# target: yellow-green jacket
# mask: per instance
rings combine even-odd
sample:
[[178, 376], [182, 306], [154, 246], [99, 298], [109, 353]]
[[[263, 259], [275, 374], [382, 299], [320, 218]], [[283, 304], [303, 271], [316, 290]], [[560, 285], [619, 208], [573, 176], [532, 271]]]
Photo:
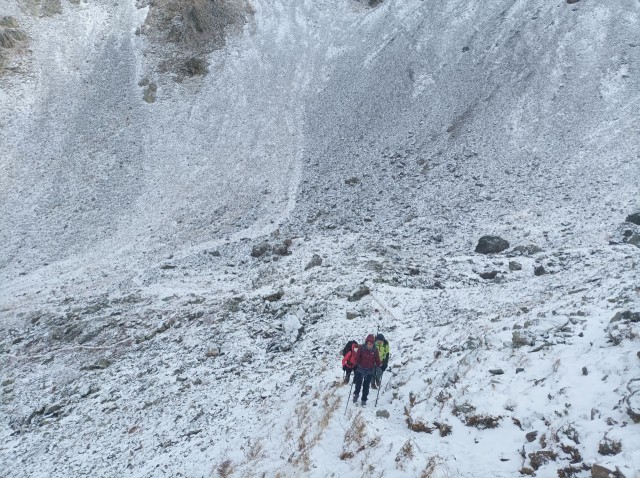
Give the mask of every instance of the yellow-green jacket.
[[379, 356], [382, 363], [381, 367], [383, 371], [387, 369], [388, 362], [390, 355], [390, 349], [389, 344], [387, 340], [381, 341], [376, 339], [375, 346], [377, 347]]

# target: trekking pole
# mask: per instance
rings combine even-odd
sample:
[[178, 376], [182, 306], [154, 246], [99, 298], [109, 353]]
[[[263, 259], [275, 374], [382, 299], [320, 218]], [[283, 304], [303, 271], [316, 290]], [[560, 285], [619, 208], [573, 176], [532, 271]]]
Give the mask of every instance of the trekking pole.
[[[346, 404], [345, 410], [345, 414], [346, 414], [349, 402], [350, 402], [351, 395], [351, 391], [353, 387], [353, 385], [355, 381], [355, 377], [354, 375], [354, 380], [352, 380], [351, 386], [349, 390], [349, 393], [348, 398]], [[355, 374], [355, 371], [354, 372]]]
[[[376, 400], [374, 406], [374, 408], [377, 407], [377, 404], [380, 392], [381, 386], [381, 376], [380, 378], [380, 382], [378, 386], [377, 387], [377, 393]], [[375, 373], [375, 369], [374, 367], [374, 371]]]

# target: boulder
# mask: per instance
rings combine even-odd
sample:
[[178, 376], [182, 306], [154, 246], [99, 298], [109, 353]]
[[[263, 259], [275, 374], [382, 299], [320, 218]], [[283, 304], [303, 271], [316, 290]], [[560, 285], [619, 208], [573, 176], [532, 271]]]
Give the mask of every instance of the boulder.
[[610, 323], [619, 322], [623, 322], [627, 323], [632, 322], [640, 322], [640, 312], [632, 312], [629, 310], [621, 312], [617, 312], [614, 316], [610, 321]]
[[266, 242], [263, 242], [263, 243], [253, 246], [251, 254], [251, 257], [258, 258], [262, 256], [266, 253], [272, 250], [271, 246]]
[[494, 271], [496, 270], [492, 271], [483, 272], [479, 274], [482, 279], [489, 280], [495, 279], [498, 273], [498, 271]]
[[281, 244], [277, 245], [273, 247], [273, 254], [279, 255], [282, 256], [290, 255], [289, 247], [290, 247], [292, 243], [291, 239], [287, 239]]
[[358, 312], [354, 311], [347, 311], [346, 314], [346, 319], [349, 320], [353, 320], [359, 317], [360, 315]]
[[617, 475], [617, 473], [601, 465], [593, 464], [591, 468], [591, 478], [615, 478]]
[[640, 423], [640, 383], [635, 387], [638, 388], [625, 399], [627, 407], [627, 413], [634, 423]]
[[512, 271], [518, 271], [522, 270], [522, 265], [519, 263], [515, 261], [510, 261], [509, 264], [509, 270]]
[[367, 286], [363, 285], [361, 285], [358, 290], [351, 295], [348, 299], [349, 302], [355, 302], [370, 294], [370, 290]]
[[638, 225], [640, 225], [640, 211], [636, 212], [635, 212], [627, 216], [626, 221], [627, 222], [632, 223]]
[[385, 410], [377, 410], [376, 413], [376, 417], [385, 418], [389, 418], [390, 416], [389, 412]]
[[515, 330], [512, 334], [512, 344], [513, 348], [518, 348], [524, 346], [531, 346], [535, 343], [534, 339], [527, 334], [524, 333], [519, 330]]
[[284, 295], [284, 291], [280, 290], [276, 292], [268, 295], [263, 298], [266, 301], [270, 302], [274, 302], [280, 300]]
[[534, 267], [534, 275], [537, 276], [541, 276], [546, 274], [547, 272], [543, 265], [539, 265]]
[[475, 252], [483, 254], [490, 254], [499, 253], [509, 248], [509, 243], [505, 240], [498, 236], [485, 235], [481, 237], [475, 249]]
[[322, 257], [317, 254], [314, 254], [310, 262], [306, 265], [304, 270], [306, 271], [314, 267], [318, 267], [322, 265], [323, 260]]

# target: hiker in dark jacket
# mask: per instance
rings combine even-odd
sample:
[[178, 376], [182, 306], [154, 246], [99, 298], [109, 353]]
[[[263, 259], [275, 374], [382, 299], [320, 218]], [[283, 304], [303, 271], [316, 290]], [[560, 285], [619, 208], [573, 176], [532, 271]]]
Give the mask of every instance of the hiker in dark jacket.
[[355, 358], [356, 369], [354, 381], [355, 385], [355, 389], [353, 397], [353, 403], [357, 402], [362, 387], [362, 396], [361, 405], [366, 405], [370, 385], [374, 372], [374, 367], [381, 367], [381, 362], [378, 351], [374, 345], [375, 339], [373, 334], [369, 334], [366, 339], [365, 344], [359, 348]]

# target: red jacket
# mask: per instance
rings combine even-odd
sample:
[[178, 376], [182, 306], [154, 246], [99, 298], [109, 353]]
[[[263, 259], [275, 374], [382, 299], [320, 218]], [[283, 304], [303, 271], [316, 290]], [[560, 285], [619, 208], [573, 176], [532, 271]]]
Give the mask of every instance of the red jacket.
[[351, 345], [351, 350], [346, 353], [342, 361], [342, 366], [345, 367], [352, 369], [355, 365], [355, 359], [359, 345], [355, 343]]
[[374, 365], [381, 366], [381, 361], [379, 356], [377, 347], [374, 345], [372, 349], [368, 349], [366, 343], [369, 342], [374, 343], [375, 339], [373, 335], [370, 334], [367, 338], [364, 345], [361, 345], [356, 355], [355, 360], [355, 364], [357, 365], [358, 369], [369, 370], [374, 368]]

